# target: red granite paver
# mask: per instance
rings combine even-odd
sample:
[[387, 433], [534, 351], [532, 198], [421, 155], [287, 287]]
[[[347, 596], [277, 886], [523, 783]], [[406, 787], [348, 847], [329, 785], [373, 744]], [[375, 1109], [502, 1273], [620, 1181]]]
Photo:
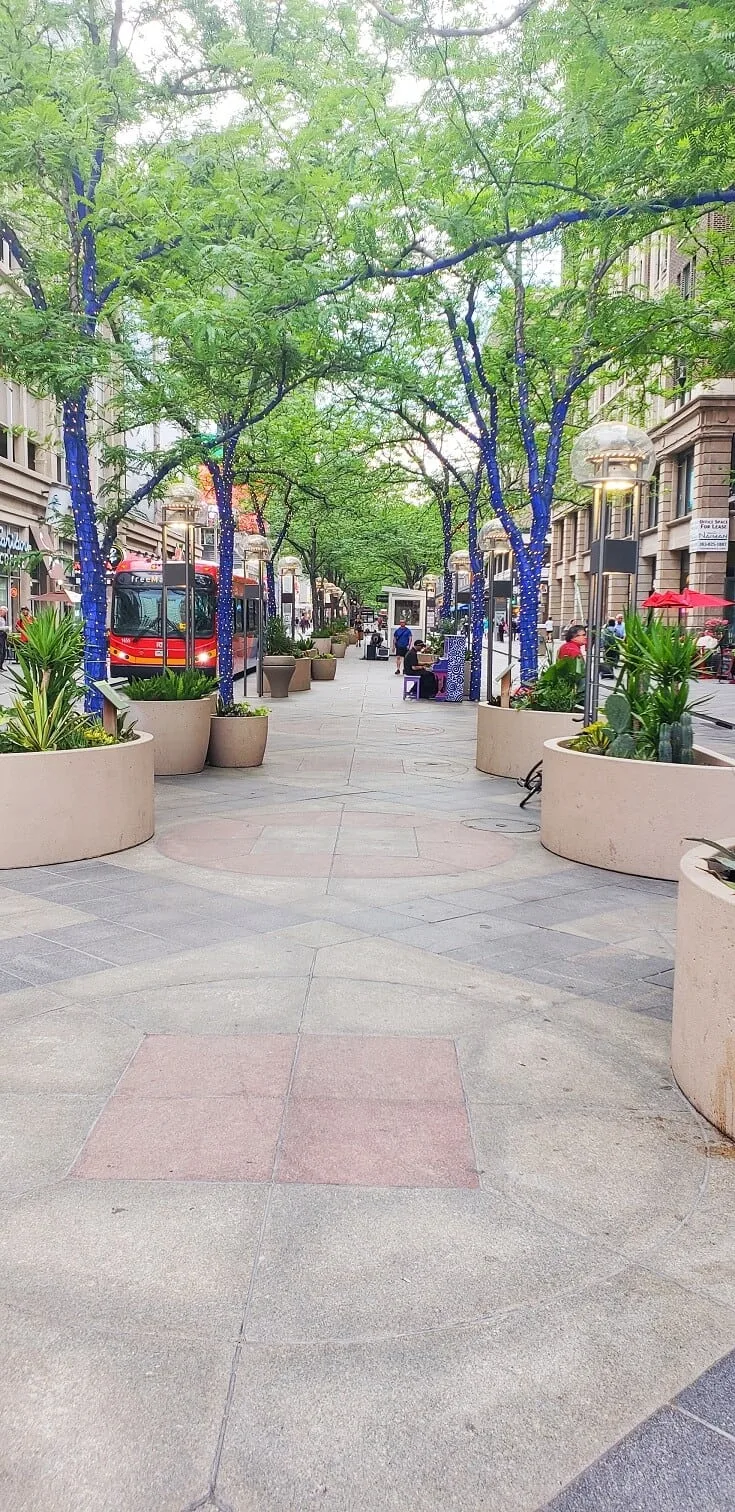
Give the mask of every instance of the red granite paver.
[[[478, 1182], [455, 1048], [451, 1040], [440, 1037], [372, 1036], [304, 1036], [300, 1042], [290, 1093], [289, 1086], [297, 1040], [293, 1035], [158, 1035], [145, 1038], [86, 1142], [71, 1175], [87, 1179], [275, 1181], [390, 1186], [478, 1186]], [[274, 1170], [279, 1133], [283, 1127], [282, 1154]]]
[[301, 1040], [294, 1075], [292, 1094], [294, 1098], [330, 1097], [409, 1102], [414, 1101], [463, 1103], [463, 1092], [454, 1044], [447, 1038], [412, 1038], [405, 1036], [345, 1037], [308, 1035]]
[[191, 1097], [221, 1096], [244, 1093], [274, 1097], [286, 1095], [296, 1043], [295, 1036], [285, 1035], [197, 1036], [175, 1035], [152, 1035], [144, 1039], [117, 1088], [118, 1095], [142, 1097]]
[[136, 1097], [116, 1095], [111, 1099], [94, 1129], [72, 1171], [72, 1176], [96, 1179], [151, 1180], [203, 1180], [264, 1181], [270, 1179], [283, 1111], [283, 1098], [239, 1095], [214, 1097]]
[[479, 1187], [479, 1183], [465, 1109], [458, 1104], [433, 1102], [399, 1102], [367, 1098], [344, 1100], [333, 1097], [293, 1098], [289, 1102], [282, 1144], [274, 1178], [282, 1183], [337, 1184], [382, 1187]]

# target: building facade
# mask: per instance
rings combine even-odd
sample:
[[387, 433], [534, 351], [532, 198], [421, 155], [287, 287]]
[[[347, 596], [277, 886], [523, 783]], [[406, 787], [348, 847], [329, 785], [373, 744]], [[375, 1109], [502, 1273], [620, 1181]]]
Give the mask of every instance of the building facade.
[[[632, 496], [610, 496], [605, 534], [620, 538], [639, 535], [638, 607], [653, 590], [691, 589], [735, 600], [735, 379], [724, 379], [708, 385], [689, 386], [686, 364], [674, 362], [667, 371], [653, 375], [652, 394], [643, 422], [656, 448], [657, 464], [651, 484], [643, 495], [640, 524], [634, 518]], [[588, 619], [589, 555], [592, 524], [591, 505], [587, 501], [566, 504], [553, 512], [549, 609], [557, 627]], [[673, 237], [659, 232], [634, 251], [627, 274], [628, 283], [654, 297], [675, 288], [683, 298], [696, 298], [696, 256], [680, 251]], [[622, 384], [608, 384], [597, 390], [590, 405], [589, 424], [601, 419], [640, 421], [640, 416], [630, 413], [629, 395]], [[632, 603], [636, 584], [625, 576], [605, 577], [604, 616], [608, 617], [628, 608]], [[704, 229], [725, 230], [722, 216], [706, 217]], [[687, 624], [698, 626], [715, 611], [687, 615]], [[721, 611], [735, 631], [735, 608]]]

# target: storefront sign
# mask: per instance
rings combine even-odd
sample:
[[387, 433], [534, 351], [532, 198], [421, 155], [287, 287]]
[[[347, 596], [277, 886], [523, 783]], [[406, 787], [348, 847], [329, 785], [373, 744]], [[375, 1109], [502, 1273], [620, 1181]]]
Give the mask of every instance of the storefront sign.
[[0, 522], [0, 569], [10, 570], [14, 563], [14, 558], [28, 552], [28, 542], [16, 529]]
[[708, 551], [728, 552], [730, 522], [729, 517], [694, 517], [690, 523], [690, 544], [689, 548], [691, 552]]

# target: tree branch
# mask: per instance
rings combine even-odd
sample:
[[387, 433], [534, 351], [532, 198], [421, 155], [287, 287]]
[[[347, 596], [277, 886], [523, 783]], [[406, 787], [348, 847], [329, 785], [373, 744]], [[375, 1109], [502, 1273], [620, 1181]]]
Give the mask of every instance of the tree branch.
[[374, 9], [381, 18], [415, 35], [446, 39], [469, 38], [480, 38], [498, 34], [507, 30], [530, 13], [538, 0], [521, 0], [512, 13], [502, 20], [480, 27], [438, 27], [429, 25], [422, 19], [417, 18], [403, 19], [375, 3]]

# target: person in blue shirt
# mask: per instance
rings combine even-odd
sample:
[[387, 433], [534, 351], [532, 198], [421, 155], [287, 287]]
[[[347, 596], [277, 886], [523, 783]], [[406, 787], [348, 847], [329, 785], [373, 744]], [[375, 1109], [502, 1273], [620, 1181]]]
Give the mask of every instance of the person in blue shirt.
[[412, 634], [407, 624], [403, 616], [394, 633], [394, 652], [396, 656], [396, 664], [395, 675], [400, 675], [402, 671], [403, 658], [410, 648], [412, 643]]

